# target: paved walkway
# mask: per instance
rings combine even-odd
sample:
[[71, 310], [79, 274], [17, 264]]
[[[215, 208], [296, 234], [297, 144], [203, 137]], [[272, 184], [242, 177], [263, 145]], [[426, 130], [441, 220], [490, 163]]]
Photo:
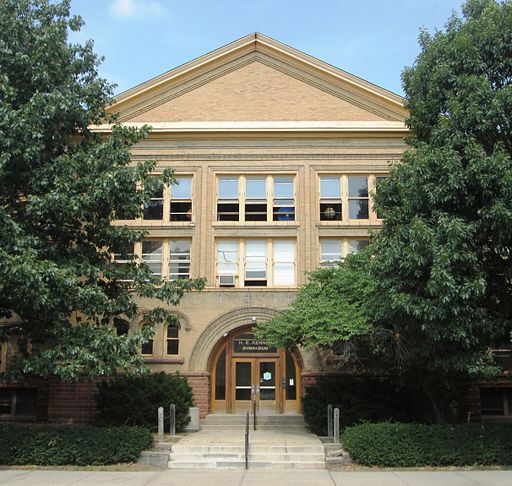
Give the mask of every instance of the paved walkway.
[[80, 471], [48, 471], [0, 470], [0, 484], [16, 485], [95, 486], [114, 484], [133, 486], [279, 486], [454, 486], [510, 486], [512, 482], [512, 471], [411, 472], [349, 472], [317, 470], [274, 471], [250, 470], [246, 471], [228, 470], [165, 470], [161, 472], [102, 472]]

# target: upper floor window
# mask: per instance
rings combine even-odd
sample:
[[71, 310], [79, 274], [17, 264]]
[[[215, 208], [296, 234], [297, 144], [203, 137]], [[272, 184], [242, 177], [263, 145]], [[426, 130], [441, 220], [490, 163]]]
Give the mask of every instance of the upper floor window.
[[274, 184], [273, 199], [273, 221], [295, 221], [294, 181], [292, 176], [275, 176], [273, 179]]
[[118, 336], [125, 336], [129, 334], [129, 329], [130, 327], [128, 321], [120, 319], [114, 323], [114, 327]]
[[257, 287], [296, 286], [296, 280], [295, 241], [282, 239], [220, 239], [216, 241], [217, 247], [217, 282], [222, 287]]
[[162, 272], [162, 241], [154, 240], [144, 240], [142, 243], [142, 261], [147, 264], [152, 274], [156, 276], [161, 276]]
[[273, 176], [265, 175], [243, 176], [231, 175], [229, 176], [219, 176], [217, 180], [217, 221], [242, 221], [253, 222], [260, 221], [264, 222], [277, 221], [295, 221], [295, 207], [294, 176]]
[[149, 201], [144, 204], [143, 219], [146, 220], [162, 220], [164, 213], [164, 189], [163, 184], [154, 190], [150, 197]]
[[228, 176], [226, 177], [219, 177], [218, 184], [217, 221], [239, 221], [239, 200], [238, 177], [234, 176]]
[[176, 177], [176, 182], [170, 188], [170, 221], [183, 221], [187, 222], [192, 220], [192, 177]]
[[331, 266], [340, 261], [349, 254], [354, 254], [360, 251], [369, 244], [369, 239], [353, 239], [345, 238], [341, 239], [331, 238], [320, 238], [321, 266]]
[[349, 215], [349, 219], [369, 219], [369, 202], [368, 181], [368, 177], [364, 176], [348, 176], [348, 195]]
[[341, 178], [338, 176], [322, 176], [320, 179], [320, 220], [325, 221], [337, 221], [342, 219], [342, 201], [341, 196], [342, 192], [341, 185]]
[[180, 239], [178, 240], [170, 240], [169, 245], [170, 250], [169, 273], [169, 279], [186, 279], [190, 278], [190, 240], [186, 239]]
[[375, 222], [378, 218], [374, 209], [370, 204], [370, 193], [375, 187], [377, 177], [372, 175], [320, 175], [319, 180], [319, 215], [321, 221], [347, 221], [364, 220], [370, 222]]

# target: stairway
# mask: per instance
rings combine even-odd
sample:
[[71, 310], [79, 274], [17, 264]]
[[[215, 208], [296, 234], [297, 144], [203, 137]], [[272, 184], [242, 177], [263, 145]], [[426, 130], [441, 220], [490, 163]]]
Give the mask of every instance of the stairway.
[[[316, 469], [325, 468], [325, 457], [324, 446], [316, 436], [308, 432], [305, 428], [303, 417], [299, 415], [267, 415], [257, 417], [257, 431], [252, 430], [252, 420], [249, 436], [249, 468], [276, 469]], [[245, 415], [209, 415], [202, 422], [200, 432], [188, 435], [172, 446], [168, 468], [229, 468], [233, 469], [245, 467], [244, 445]]]

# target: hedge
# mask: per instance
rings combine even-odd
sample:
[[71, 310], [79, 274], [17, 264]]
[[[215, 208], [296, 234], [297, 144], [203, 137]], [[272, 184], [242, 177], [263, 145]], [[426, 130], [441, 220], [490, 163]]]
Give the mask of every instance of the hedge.
[[79, 466], [112, 464], [135, 461], [139, 458], [141, 451], [152, 447], [153, 441], [151, 433], [146, 428], [134, 427], [100, 428], [96, 427], [45, 427], [29, 428], [25, 426], [1, 426], [0, 431], [0, 465], [45, 465], [49, 466], [64, 465], [75, 465]]
[[507, 466], [512, 464], [512, 424], [488, 424], [432, 425], [393, 423], [367, 423], [347, 428], [342, 435], [342, 444], [356, 462], [369, 466], [402, 467], [445, 466], [498, 465]]
[[402, 385], [395, 380], [364, 377], [353, 377], [347, 376], [338, 378], [328, 377], [320, 378], [315, 386], [307, 387], [303, 404], [305, 421], [312, 432], [319, 435], [327, 435], [327, 405], [331, 404], [340, 410], [340, 429], [365, 421], [379, 422], [390, 420], [405, 422], [418, 422], [419, 417], [414, 413], [413, 394]]
[[157, 411], [159, 407], [164, 407], [165, 427], [167, 431], [169, 424], [169, 404], [176, 404], [176, 430], [182, 430], [189, 420], [188, 413], [190, 408], [193, 404], [193, 392], [186, 378], [176, 375], [170, 375], [163, 372], [159, 373], [133, 376], [120, 376], [111, 381], [99, 382], [97, 393], [95, 397], [98, 411], [97, 419], [98, 425], [117, 426], [124, 425], [141, 426], [156, 430], [158, 422]]

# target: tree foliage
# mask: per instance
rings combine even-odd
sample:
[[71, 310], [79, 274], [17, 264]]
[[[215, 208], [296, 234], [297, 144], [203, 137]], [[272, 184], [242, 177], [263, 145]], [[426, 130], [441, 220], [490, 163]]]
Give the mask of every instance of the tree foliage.
[[[160, 180], [149, 176], [156, 166], [152, 160], [130, 167], [130, 147], [148, 134], [149, 127], [137, 130], [120, 126], [104, 110], [113, 100], [113, 87], [98, 75], [99, 58], [94, 54], [92, 41], [81, 45], [68, 43], [68, 32], [81, 29], [82, 19], [70, 16], [69, 0], [57, 3], [46, 0], [3, 0], [0, 4], [0, 222], [0, 315], [9, 325], [0, 327], [3, 339], [10, 331], [19, 334], [20, 356], [12, 370], [22, 373], [52, 374], [71, 380], [80, 375], [109, 375], [118, 367], [137, 370], [144, 364], [138, 353], [141, 342], [150, 335], [117, 336], [110, 328], [120, 318], [133, 318], [140, 313], [137, 296], [162, 301], [145, 317], [147, 321], [174, 320], [168, 308], [178, 303], [183, 293], [203, 285], [203, 280], [162, 282], [152, 275], [146, 265], [113, 263], [111, 254], [120, 254], [128, 258], [134, 244], [144, 233], [112, 224], [116, 214], [123, 213], [131, 218], [137, 217], [157, 184], [172, 183], [172, 171], [165, 172]], [[90, 126], [103, 122], [115, 123], [110, 136], [101, 138]]]
[[350, 340], [358, 336], [366, 336], [371, 330], [371, 320], [366, 303], [374, 288], [374, 283], [369, 273], [367, 253], [363, 252], [357, 255], [351, 255], [334, 267], [321, 268], [309, 274], [309, 281], [300, 290], [291, 307], [270, 321], [258, 325], [258, 333], [266, 338], [269, 342], [278, 346], [300, 345], [311, 346], [332, 346], [336, 343]]
[[[394, 361], [393, 365], [423, 387], [433, 402], [450, 403], [453, 396], [461, 395], [458, 385], [469, 377], [491, 376], [499, 371], [490, 349], [510, 342], [512, 321], [512, 1], [470, 0], [463, 5], [463, 16], [452, 15], [443, 30], [420, 34], [421, 51], [414, 65], [403, 72], [406, 104], [410, 111], [407, 123], [412, 135], [407, 140], [409, 149], [380, 184], [374, 201], [384, 220], [383, 228], [373, 237], [366, 263], [353, 267], [351, 258], [337, 269], [313, 273], [311, 282], [302, 289], [290, 310], [261, 327], [264, 335], [279, 344], [331, 344], [339, 340], [350, 343], [369, 332], [370, 341]], [[386, 347], [381, 339], [372, 340], [374, 336], [388, 337]]]
[[399, 333], [409, 352], [409, 364], [426, 373], [450, 373], [473, 376], [497, 372], [489, 349], [510, 341], [512, 301], [512, 259], [512, 3], [487, 0], [470, 0], [463, 7], [463, 19], [453, 15], [443, 30], [431, 35], [425, 32], [420, 35], [421, 52], [414, 66], [403, 71], [403, 79], [410, 116], [407, 122], [412, 134], [409, 140], [410, 149], [380, 188], [375, 200], [386, 221], [373, 246], [372, 270], [377, 283], [372, 310], [376, 322], [385, 322]]

